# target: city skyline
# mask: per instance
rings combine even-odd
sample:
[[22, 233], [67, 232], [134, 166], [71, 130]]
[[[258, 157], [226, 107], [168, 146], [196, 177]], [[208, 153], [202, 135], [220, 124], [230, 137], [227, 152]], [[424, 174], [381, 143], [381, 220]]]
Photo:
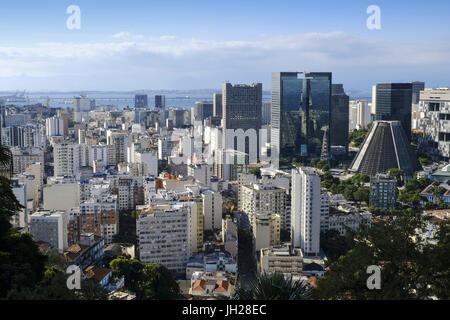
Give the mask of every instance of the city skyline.
[[[449, 85], [444, 75], [450, 71], [448, 60], [450, 29], [445, 23], [445, 13], [450, 6], [447, 2], [435, 0], [430, 3], [398, 1], [394, 3], [386, 1], [349, 3], [339, 4], [328, 1], [313, 4], [300, 1], [284, 1], [276, 4], [268, 1], [229, 2], [221, 4], [198, 1], [190, 3], [152, 1], [148, 3], [133, 1], [119, 3], [78, 1], [74, 3], [67, 1], [6, 3], [3, 8], [8, 12], [0, 23], [0, 27], [7, 31], [0, 41], [0, 91], [23, 89], [34, 91], [45, 90], [72, 91], [95, 90], [104, 91], [152, 89], [157, 90], [175, 89], [182, 90], [208, 88], [220, 88], [223, 82], [242, 83], [262, 82], [264, 91], [270, 90], [270, 72], [295, 70], [333, 72], [335, 83], [343, 83], [348, 91], [369, 91], [373, 84], [383, 82], [398, 82], [425, 81], [428, 87], [440, 87]], [[379, 5], [381, 16], [381, 30], [368, 30], [366, 22], [370, 15], [366, 11], [371, 4]], [[74, 4], [80, 7], [80, 29], [70, 30], [66, 25], [68, 7]], [[434, 5], [439, 5], [442, 10], [433, 10]]]

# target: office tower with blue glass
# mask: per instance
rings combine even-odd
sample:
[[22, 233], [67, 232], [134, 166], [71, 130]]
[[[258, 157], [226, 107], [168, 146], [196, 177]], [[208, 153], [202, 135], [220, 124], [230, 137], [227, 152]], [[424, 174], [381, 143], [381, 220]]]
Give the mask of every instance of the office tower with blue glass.
[[411, 140], [411, 133], [412, 101], [413, 93], [412, 89], [413, 87], [412, 83], [379, 83], [374, 90], [376, 94], [375, 120], [400, 121], [408, 139]]
[[135, 108], [148, 108], [148, 96], [144, 94], [140, 95], [135, 95]]
[[[272, 72], [271, 87], [271, 122], [272, 126], [271, 137], [271, 151], [273, 164], [278, 168], [279, 158], [305, 157], [312, 158], [320, 158], [322, 153], [324, 137], [329, 137], [330, 125], [332, 73], [324, 72]], [[329, 144], [325, 149], [329, 150]]]
[[332, 102], [330, 124], [330, 146], [337, 148], [342, 148], [346, 155], [348, 151], [349, 132], [347, 128], [349, 128], [349, 96], [345, 92], [342, 84], [332, 84]]
[[155, 108], [158, 109], [164, 109], [165, 107], [165, 96], [163, 95], [155, 95]]

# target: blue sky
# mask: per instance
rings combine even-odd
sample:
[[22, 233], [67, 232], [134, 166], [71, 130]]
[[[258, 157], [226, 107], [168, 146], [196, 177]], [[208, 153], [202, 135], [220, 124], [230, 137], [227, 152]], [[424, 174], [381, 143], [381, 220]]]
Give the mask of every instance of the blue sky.
[[[222, 81], [245, 83], [262, 82], [266, 91], [270, 89], [270, 73], [274, 71], [333, 71], [334, 82], [342, 82], [348, 91], [368, 91], [373, 83], [384, 81], [401, 81], [424, 80], [430, 87], [450, 85], [447, 75], [450, 71], [450, 2], [441, 0], [419, 1], [342, 0], [338, 1], [325, 0], [307, 1], [298, 0], [182, 1], [175, 0], [157, 1], [82, 1], [78, 0], [30, 1], [2, 1], [0, 25], [0, 91], [20, 89], [35, 90], [112, 90], [220, 88]], [[66, 29], [67, 7], [74, 4], [81, 8], [81, 30]], [[375, 4], [381, 8], [381, 30], [367, 30], [367, 6]]]

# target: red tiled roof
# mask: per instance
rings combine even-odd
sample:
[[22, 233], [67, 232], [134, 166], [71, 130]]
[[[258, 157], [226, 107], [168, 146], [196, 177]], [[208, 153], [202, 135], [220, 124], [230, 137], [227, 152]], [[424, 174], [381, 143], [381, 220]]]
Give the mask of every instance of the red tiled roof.
[[227, 280], [219, 280], [216, 282], [216, 286], [215, 291], [220, 292], [227, 292], [228, 290], [229, 285]]
[[197, 291], [202, 291], [206, 290], [206, 281], [202, 279], [203, 280], [196, 280], [192, 286], [192, 290]]

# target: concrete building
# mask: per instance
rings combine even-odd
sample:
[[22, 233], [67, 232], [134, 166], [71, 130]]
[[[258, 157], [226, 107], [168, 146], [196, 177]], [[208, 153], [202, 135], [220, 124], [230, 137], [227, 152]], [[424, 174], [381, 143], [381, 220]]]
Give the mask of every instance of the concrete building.
[[40, 148], [30, 147], [32, 148], [20, 148], [16, 147], [10, 149], [12, 157], [13, 163], [13, 174], [18, 174], [23, 172], [31, 165], [35, 163], [44, 163], [44, 151]]
[[32, 236], [34, 241], [43, 241], [48, 243], [62, 252], [67, 248], [68, 242], [67, 234], [68, 216], [65, 212], [59, 211], [40, 211], [33, 213], [30, 217], [30, 232]]
[[291, 237], [294, 248], [301, 248], [305, 255], [317, 255], [320, 250], [320, 237], [321, 215], [321, 180], [318, 174], [310, 168], [298, 168], [292, 170], [291, 228]]
[[117, 202], [117, 196], [113, 195], [105, 195], [82, 202], [79, 206], [78, 227], [81, 233], [93, 233], [98, 236], [103, 238], [106, 246], [112, 243], [114, 235], [118, 234], [119, 230], [119, 218]]
[[46, 121], [46, 135], [47, 137], [60, 136], [64, 136], [64, 119], [61, 117], [53, 116], [55, 117], [47, 118]]
[[329, 230], [336, 230], [339, 234], [344, 235], [347, 233], [347, 228], [348, 228], [356, 232], [359, 230], [361, 225], [364, 224], [370, 223], [372, 219], [372, 215], [370, 212], [350, 206], [339, 206], [338, 210], [334, 210], [330, 213], [329, 220]]
[[186, 269], [186, 264], [190, 256], [190, 232], [189, 227], [190, 211], [181, 205], [169, 205], [161, 206], [146, 209], [138, 212], [136, 223], [140, 260], [145, 263], [161, 263], [170, 270], [179, 273], [184, 273]]
[[105, 243], [103, 238], [95, 235], [94, 233], [83, 233], [79, 235], [79, 240], [75, 243], [72, 244], [64, 251], [63, 255], [65, 262], [70, 265], [77, 265], [83, 270], [92, 265], [95, 265], [101, 262], [104, 254], [104, 247]]
[[196, 180], [195, 181], [206, 186], [210, 186], [211, 174], [212, 169], [211, 165], [207, 164], [192, 164], [187, 166], [187, 175], [192, 177]]
[[423, 130], [426, 138], [419, 142], [419, 149], [423, 152], [430, 154], [434, 160], [439, 160], [450, 161], [450, 126], [448, 120], [450, 120], [450, 88], [440, 88], [436, 89], [426, 89], [420, 93], [419, 111], [421, 114], [418, 125], [418, 129]]
[[[253, 225], [253, 221], [257, 214], [278, 214], [281, 220], [280, 222], [283, 229], [288, 225], [287, 219], [288, 219], [286, 207], [287, 197], [286, 190], [269, 184], [258, 183], [254, 183], [249, 185], [243, 185], [239, 187], [238, 204], [239, 211], [244, 211]], [[241, 175], [241, 179], [245, 176]]]
[[260, 256], [260, 273], [265, 274], [271, 274], [276, 272], [285, 274], [290, 276], [294, 274], [298, 274], [302, 273], [303, 267], [303, 256], [302, 252], [300, 248], [293, 248], [288, 244], [283, 244], [283, 245], [268, 247], [270, 248], [262, 248]]
[[52, 179], [49, 179], [47, 184], [43, 186], [43, 208], [46, 210], [61, 210], [65, 211], [75, 207], [78, 207], [80, 202], [80, 187], [78, 181], [73, 177], [64, 177], [60, 176]]
[[264, 248], [277, 245], [280, 243], [281, 220], [280, 215], [276, 214], [257, 214], [253, 220], [252, 228], [254, 241], [254, 247], [255, 251], [259, 251]]
[[223, 202], [221, 193], [211, 190], [202, 190], [201, 194], [203, 201], [204, 230], [212, 230], [210, 231], [221, 229], [222, 225], [222, 204]]
[[118, 210], [135, 210], [137, 205], [142, 205], [145, 203], [145, 199], [143, 183], [143, 176], [119, 175], [114, 175], [108, 177], [111, 183], [111, 194], [117, 195], [117, 202]]
[[378, 174], [370, 179], [370, 206], [373, 206], [379, 209], [389, 209], [394, 208], [398, 192], [397, 187], [397, 181], [395, 177], [391, 177], [386, 174]]
[[359, 129], [368, 125], [371, 121], [371, 109], [369, 105], [368, 101], [362, 100], [351, 100], [349, 103], [349, 131], [356, 130], [354, 129]]
[[229, 215], [224, 219], [222, 219], [222, 242], [224, 243], [224, 247], [225, 251], [229, 252], [233, 258], [233, 259], [237, 259], [238, 253], [238, 234], [237, 219], [232, 219]]
[[82, 158], [83, 154], [82, 149], [82, 145], [73, 143], [59, 143], [54, 145], [53, 153], [54, 157], [54, 176], [74, 176], [79, 174], [83, 159]]
[[11, 180], [11, 186], [13, 193], [17, 200], [23, 207], [21, 210], [17, 211], [11, 219], [11, 224], [16, 228], [26, 228], [28, 225], [28, 220], [27, 197], [27, 186], [25, 183], [21, 183], [16, 177]]
[[95, 109], [95, 100], [88, 99], [86, 96], [81, 95], [77, 97], [74, 97], [73, 101], [74, 115], [74, 121], [79, 123], [84, 122], [88, 122], [89, 118], [89, 111]]

